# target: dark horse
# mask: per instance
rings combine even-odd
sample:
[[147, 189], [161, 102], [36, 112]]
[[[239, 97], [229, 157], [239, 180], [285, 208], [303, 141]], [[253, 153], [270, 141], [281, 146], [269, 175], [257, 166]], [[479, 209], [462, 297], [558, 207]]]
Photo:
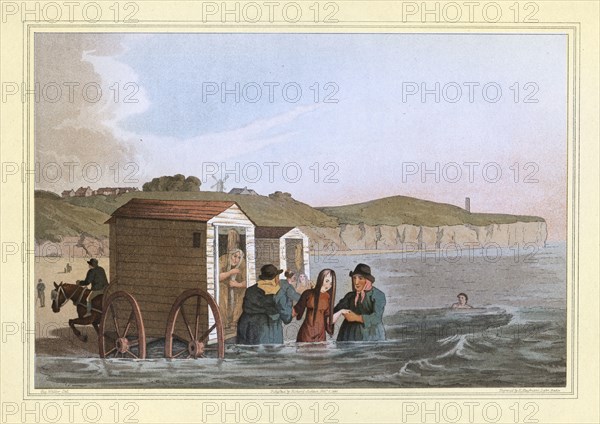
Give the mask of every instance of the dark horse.
[[99, 332], [99, 325], [102, 314], [102, 301], [103, 295], [96, 296], [92, 302], [92, 306], [91, 315], [85, 316], [86, 312], [87, 298], [91, 291], [82, 286], [75, 284], [61, 283], [59, 284], [54, 283], [55, 288], [52, 294], [52, 308], [53, 312], [58, 313], [64, 304], [71, 300], [77, 309], [78, 318], [69, 320], [68, 322], [74, 334], [83, 342], [87, 342], [87, 335], [83, 335], [75, 328], [75, 324], [80, 325], [92, 325], [98, 334]]

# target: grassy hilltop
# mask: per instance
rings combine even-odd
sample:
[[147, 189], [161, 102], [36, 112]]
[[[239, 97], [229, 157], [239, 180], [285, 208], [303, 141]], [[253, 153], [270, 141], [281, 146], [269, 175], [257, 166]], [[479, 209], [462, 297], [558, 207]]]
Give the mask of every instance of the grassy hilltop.
[[107, 196], [76, 197], [64, 199], [53, 193], [41, 191], [35, 191], [35, 240], [58, 241], [61, 236], [78, 236], [82, 231], [97, 237], [108, 236], [108, 225], [103, 224], [116, 209], [134, 198], [143, 198], [179, 200], [229, 200], [237, 202], [245, 213], [258, 225], [273, 226], [299, 226], [336, 227], [342, 224], [393, 225], [410, 224], [414, 225], [431, 226], [470, 224], [479, 226], [493, 224], [544, 221], [541, 217], [495, 214], [469, 213], [460, 207], [402, 196], [395, 196], [352, 205], [314, 208], [287, 195], [280, 193], [269, 196], [235, 195], [212, 192], [133, 192], [115, 197]]
[[48, 240], [54, 242], [60, 241], [61, 237], [68, 236], [77, 236], [85, 232], [97, 237], [103, 236], [108, 237], [108, 226], [103, 224], [110, 216], [100, 210], [73, 205], [63, 200], [57, 195], [53, 193], [45, 191], [36, 191], [34, 200], [35, 222], [35, 240]]
[[506, 224], [518, 222], [531, 222], [544, 221], [543, 218], [531, 216], [479, 213], [470, 213], [463, 209], [453, 205], [433, 202], [405, 196], [393, 196], [363, 203], [334, 207], [321, 207], [317, 209], [332, 217], [336, 217], [340, 223], [352, 224], [383, 225], [390, 225], [395, 226], [403, 224], [434, 227], [448, 225], [461, 225], [468, 224], [478, 226], [483, 226], [493, 224]]
[[324, 227], [336, 227], [338, 223], [337, 219], [292, 198], [284, 195], [268, 197], [264, 196], [231, 195], [213, 192], [133, 192], [117, 196], [104, 196], [76, 197], [64, 199], [53, 193], [41, 191], [35, 191], [35, 236], [36, 240], [58, 241], [60, 236], [77, 236], [83, 231], [95, 236], [108, 236], [108, 225], [103, 224], [116, 209], [123, 205], [133, 198], [142, 198], [180, 200], [229, 200], [237, 202], [245, 213], [258, 225], [281, 226], [289, 226], [308, 225]]
[[227, 200], [236, 202], [242, 209], [257, 225], [284, 226], [310, 225], [321, 226], [337, 226], [337, 220], [310, 206], [285, 195], [273, 196], [232, 195], [214, 192], [132, 192], [115, 197], [94, 196], [86, 198], [72, 198], [65, 200], [72, 204], [84, 207], [94, 208], [110, 215], [113, 211], [133, 198], [176, 200], [211, 200], [220, 201]]

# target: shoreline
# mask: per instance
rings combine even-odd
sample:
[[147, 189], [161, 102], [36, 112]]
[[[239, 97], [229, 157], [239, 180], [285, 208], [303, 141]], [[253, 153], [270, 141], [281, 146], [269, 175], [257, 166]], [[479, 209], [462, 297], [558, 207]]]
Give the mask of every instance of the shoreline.
[[[503, 246], [496, 244], [491, 244], [489, 245], [480, 245], [458, 249], [449, 247], [436, 249], [418, 249], [414, 250], [410, 249], [366, 249], [344, 250], [310, 251], [310, 256], [312, 257], [319, 256], [328, 257], [340, 255], [341, 256], [361, 255], [384, 254], [404, 253], [406, 254], [429, 253], [442, 253], [461, 251], [478, 251], [489, 248], [500, 248], [502, 251], [515, 249], [514, 247], [508, 246]], [[539, 246], [542, 248], [551, 247], [565, 243], [565, 241], [553, 241], [549, 242], [546, 242], [544, 246]]]

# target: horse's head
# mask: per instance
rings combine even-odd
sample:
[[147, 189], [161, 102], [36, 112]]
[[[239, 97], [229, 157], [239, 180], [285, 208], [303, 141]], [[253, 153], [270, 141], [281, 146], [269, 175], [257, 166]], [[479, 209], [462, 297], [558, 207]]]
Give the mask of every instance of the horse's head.
[[52, 308], [53, 312], [58, 313], [63, 305], [69, 300], [72, 295], [72, 291], [69, 286], [73, 285], [62, 283], [58, 284], [54, 282], [54, 288], [51, 292]]

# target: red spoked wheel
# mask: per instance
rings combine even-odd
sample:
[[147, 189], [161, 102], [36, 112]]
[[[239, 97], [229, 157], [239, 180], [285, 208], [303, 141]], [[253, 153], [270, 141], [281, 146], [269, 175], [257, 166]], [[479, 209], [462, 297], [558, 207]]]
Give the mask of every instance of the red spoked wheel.
[[110, 295], [104, 302], [102, 317], [99, 329], [99, 353], [101, 358], [122, 358], [145, 359], [146, 355], [146, 342], [145, 331], [141, 314], [137, 301], [128, 293], [124, 291], [119, 291]]
[[[165, 358], [193, 359], [207, 357], [224, 358], [224, 334], [223, 327], [218, 306], [213, 298], [208, 293], [201, 289], [192, 289], [184, 292], [177, 298], [172, 307], [168, 318], [165, 336]], [[217, 339], [209, 345], [209, 335], [216, 330]], [[209, 325], [209, 311], [212, 315], [214, 323]]]

